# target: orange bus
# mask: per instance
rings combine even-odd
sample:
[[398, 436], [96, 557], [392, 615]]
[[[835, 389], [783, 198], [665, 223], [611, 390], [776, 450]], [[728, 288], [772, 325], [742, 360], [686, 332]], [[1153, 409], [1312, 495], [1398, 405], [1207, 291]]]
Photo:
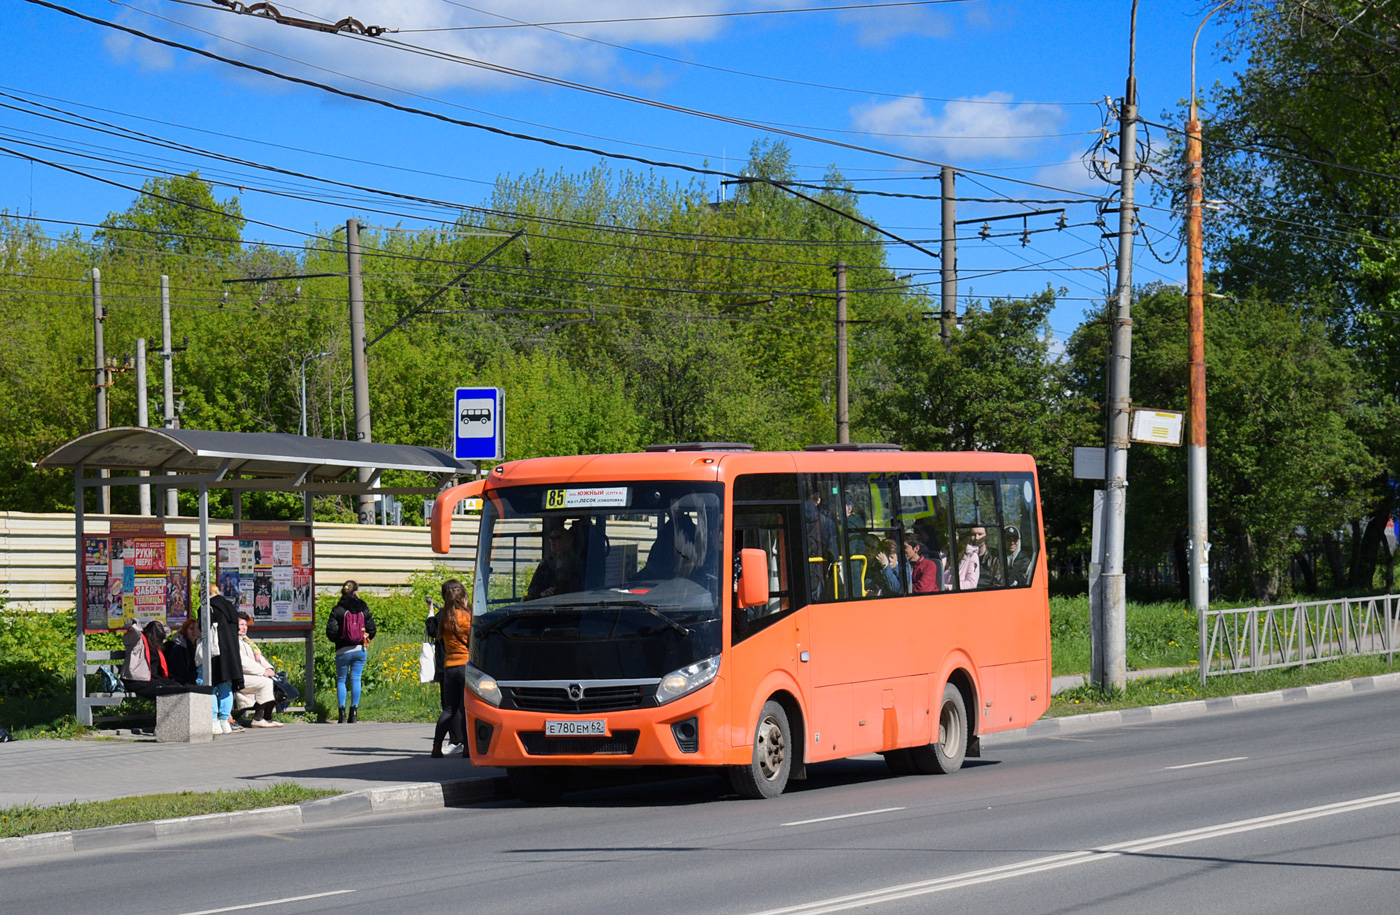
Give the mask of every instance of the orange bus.
[[1028, 725], [1049, 706], [1050, 660], [1047, 572], [1035, 465], [1031, 456], [993, 453], [912, 453], [891, 445], [815, 445], [802, 452], [759, 452], [739, 443], [660, 445], [639, 453], [533, 459], [499, 464], [487, 477], [441, 493], [431, 514], [433, 549], [448, 553], [454, 506], [464, 498], [481, 497], [466, 696], [468, 746], [474, 765], [504, 767], [514, 788], [527, 801], [550, 801], [566, 790], [570, 767], [603, 765], [720, 766], [744, 797], [774, 797], [815, 762], [878, 752], [897, 774], [951, 773], [980, 752], [979, 735]]

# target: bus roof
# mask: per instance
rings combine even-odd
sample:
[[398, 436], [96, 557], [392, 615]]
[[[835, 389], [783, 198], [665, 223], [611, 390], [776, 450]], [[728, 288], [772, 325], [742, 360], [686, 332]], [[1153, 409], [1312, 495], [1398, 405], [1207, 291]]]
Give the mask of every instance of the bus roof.
[[803, 451], [781, 452], [698, 450], [572, 456], [539, 458], [501, 463], [492, 471], [488, 487], [557, 483], [598, 483], [619, 480], [679, 480], [718, 481], [749, 473], [788, 473], [1008, 471], [1035, 472], [1035, 463], [1031, 455], [986, 452]]

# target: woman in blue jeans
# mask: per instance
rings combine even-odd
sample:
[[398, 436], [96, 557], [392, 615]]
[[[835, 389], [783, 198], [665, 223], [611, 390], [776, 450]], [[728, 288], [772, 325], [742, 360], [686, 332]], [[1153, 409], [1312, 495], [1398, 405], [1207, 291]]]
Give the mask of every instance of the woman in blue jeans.
[[349, 723], [357, 722], [357, 709], [360, 699], [362, 674], [367, 656], [366, 646], [376, 633], [375, 623], [366, 603], [357, 596], [358, 584], [351, 579], [343, 585], [339, 602], [333, 609], [326, 625], [326, 634], [336, 647], [335, 664], [337, 681], [338, 723], [346, 723], [347, 675], [349, 679]]

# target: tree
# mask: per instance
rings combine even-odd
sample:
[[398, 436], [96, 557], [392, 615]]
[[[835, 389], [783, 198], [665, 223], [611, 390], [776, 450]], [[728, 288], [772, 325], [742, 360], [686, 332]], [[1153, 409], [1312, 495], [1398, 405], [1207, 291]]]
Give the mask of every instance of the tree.
[[[1234, 587], [1268, 601], [1281, 594], [1289, 561], [1308, 546], [1307, 533], [1335, 530], [1364, 507], [1365, 484], [1378, 467], [1356, 430], [1359, 374], [1353, 356], [1330, 340], [1324, 320], [1298, 307], [1264, 299], [1206, 298], [1209, 538], [1215, 545], [1212, 567], [1232, 570]], [[1138, 291], [1133, 306], [1134, 332], [1131, 388], [1135, 403], [1159, 409], [1186, 410], [1188, 372], [1185, 297], [1177, 287], [1155, 284]], [[1185, 567], [1186, 449], [1137, 444], [1129, 454], [1128, 549], [1139, 558], [1150, 562], [1170, 550], [1177, 550], [1179, 566]], [[1106, 324], [1087, 324], [1077, 333], [1070, 350], [1086, 393], [1101, 392]]]
[[199, 177], [198, 171], [187, 175], [148, 179], [142, 186], [142, 195], [125, 212], [109, 214], [101, 229], [93, 234], [113, 252], [155, 252], [223, 258], [233, 255], [241, 246], [241, 235], [245, 222], [237, 196], [221, 202], [215, 198], [210, 184]]

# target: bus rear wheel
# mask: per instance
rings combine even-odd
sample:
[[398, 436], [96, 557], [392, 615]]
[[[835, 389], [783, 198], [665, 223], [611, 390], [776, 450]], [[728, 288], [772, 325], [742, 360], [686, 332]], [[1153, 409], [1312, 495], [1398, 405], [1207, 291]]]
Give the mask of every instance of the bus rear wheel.
[[568, 787], [569, 774], [567, 769], [562, 767], [511, 767], [506, 769], [507, 778], [514, 793], [523, 801], [529, 804], [544, 804], [556, 802]]
[[966, 754], [968, 739], [968, 719], [962, 692], [950, 682], [945, 687], [938, 718], [938, 731], [935, 743], [910, 749], [911, 758], [917, 770], [924, 774], [951, 774], [961, 768]]
[[790, 723], [782, 705], [770, 699], [764, 704], [755, 728], [753, 749], [750, 764], [729, 767], [729, 777], [734, 790], [745, 798], [756, 799], [775, 798], [783, 793], [791, 771], [793, 750]]

